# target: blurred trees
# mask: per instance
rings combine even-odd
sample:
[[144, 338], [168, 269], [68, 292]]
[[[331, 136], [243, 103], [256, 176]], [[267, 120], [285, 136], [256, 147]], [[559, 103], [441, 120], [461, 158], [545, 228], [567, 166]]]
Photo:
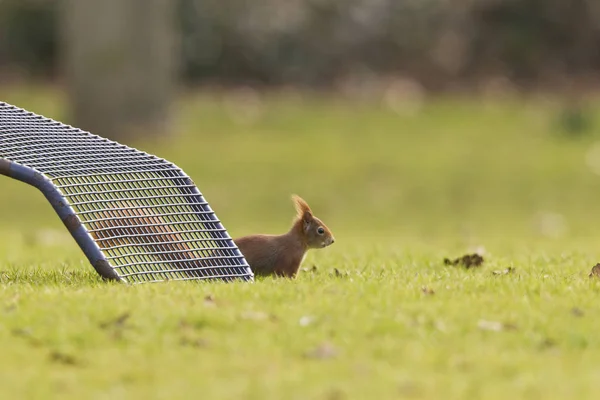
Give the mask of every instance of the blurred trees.
[[81, 128], [112, 139], [117, 139], [140, 133], [146, 135], [166, 132], [175, 73], [174, 10], [172, 0], [63, 0], [61, 4], [61, 35], [63, 70], [70, 98], [72, 123]]
[[53, 74], [56, 63], [58, 45], [57, 30], [58, 21], [57, 16], [58, 9], [55, 1], [9, 0], [0, 0], [0, 40], [0, 68], [6, 69], [10, 66], [22, 67], [18, 70], [37, 75]]
[[[172, 0], [177, 6], [178, 27], [183, 36], [181, 66], [187, 82], [208, 82], [274, 84], [332, 85], [347, 78], [398, 75], [416, 80], [430, 89], [473, 83], [500, 75], [520, 85], [554, 82], [565, 77], [595, 75], [600, 69], [600, 1], [595, 0], [231, 0]], [[48, 37], [56, 34], [58, 24], [55, 8], [59, 0], [1, 0], [3, 13], [0, 17], [0, 37], [10, 38], [11, 43], [0, 42], [0, 66], [11, 63], [51, 71], [56, 57], [55, 40]]]

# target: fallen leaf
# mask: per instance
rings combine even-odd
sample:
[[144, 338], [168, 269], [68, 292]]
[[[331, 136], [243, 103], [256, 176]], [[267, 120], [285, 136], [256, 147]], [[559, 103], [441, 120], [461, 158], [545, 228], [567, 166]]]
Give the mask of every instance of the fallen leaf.
[[307, 268], [302, 268], [302, 271], [306, 272], [310, 272], [313, 273], [317, 272], [318, 269], [316, 265], [311, 266], [313, 267]]
[[491, 272], [495, 275], [506, 275], [511, 273], [514, 272], [514, 268], [513, 267], [509, 267], [503, 270], [498, 270]]
[[349, 276], [347, 272], [343, 272], [336, 268], [334, 268], [333, 273], [334, 276], [338, 278], [343, 277]]
[[472, 267], [478, 267], [482, 265], [485, 259], [480, 255], [476, 253], [468, 254], [458, 258], [451, 260], [447, 258], [444, 258], [444, 265], [451, 265], [455, 266], [460, 265], [468, 269]]
[[116, 318], [116, 319], [101, 323], [100, 326], [101, 328], [106, 329], [110, 327], [119, 328], [123, 328], [125, 324], [125, 322], [129, 319], [130, 315], [128, 311]]
[[399, 389], [400, 393], [402, 394], [402, 398], [415, 398], [420, 397], [421, 391], [422, 391], [418, 384], [414, 382], [407, 381], [400, 384]]
[[341, 400], [345, 398], [346, 398], [346, 396], [344, 392], [342, 390], [338, 389], [334, 389], [327, 395], [327, 399], [330, 400]]
[[311, 324], [315, 321], [315, 318], [312, 316], [304, 316], [300, 318], [299, 322], [300, 326], [306, 327], [307, 326]]
[[51, 361], [66, 365], [76, 365], [79, 363], [75, 357], [71, 355], [62, 352], [54, 351], [52, 352], [51, 352], [49, 357]]
[[571, 314], [577, 317], [583, 317], [584, 313], [582, 310], [576, 307], [575, 307], [571, 309]]
[[504, 326], [505, 329], [509, 331], [514, 331], [518, 329], [517, 325], [516, 325], [512, 323], [505, 323]]
[[192, 322], [185, 320], [181, 319], [179, 323], [179, 328], [183, 331], [190, 331], [201, 330], [207, 327], [208, 325], [207, 321], [203, 320], [194, 321]]
[[320, 359], [328, 359], [336, 357], [338, 353], [336, 349], [332, 345], [328, 343], [324, 343], [311, 350], [305, 353], [305, 356], [309, 358]]
[[204, 305], [210, 307], [215, 307], [216, 305], [215, 299], [213, 295], [209, 294], [204, 297]]
[[421, 289], [422, 292], [426, 295], [434, 295], [435, 293], [436, 292], [432, 289], [425, 286], [424, 285]]
[[13, 330], [12, 329], [12, 334], [16, 336], [23, 337], [28, 337], [26, 338], [32, 337], [32, 333], [31, 329], [27, 328], [17, 328]]
[[545, 338], [541, 343], [540, 341], [539, 348], [542, 349], [546, 349], [551, 348], [556, 346], [556, 341], [553, 339], [549, 338]]
[[183, 337], [180, 342], [182, 346], [186, 346], [198, 348], [204, 348], [208, 347], [208, 341], [204, 339], [200, 338], [193, 338]]
[[483, 330], [499, 332], [500, 331], [511, 330], [515, 330], [518, 328], [513, 324], [508, 323], [504, 323], [496, 321], [480, 320], [477, 325], [479, 329]]

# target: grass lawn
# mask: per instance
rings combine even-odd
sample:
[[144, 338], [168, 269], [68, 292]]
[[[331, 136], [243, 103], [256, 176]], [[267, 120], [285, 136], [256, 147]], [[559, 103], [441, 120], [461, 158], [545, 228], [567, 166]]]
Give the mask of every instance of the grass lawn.
[[[326, 249], [310, 252], [296, 281], [263, 279], [251, 284], [171, 283], [129, 286], [101, 282], [41, 195], [33, 189], [5, 178], [0, 179], [0, 392], [1, 398], [113, 398], [351, 399], [358, 398], [473, 399], [598, 398], [600, 374], [600, 280], [587, 278], [590, 270], [600, 259], [600, 137], [599, 102], [591, 102], [590, 129], [579, 137], [562, 133], [556, 121], [561, 105], [547, 99], [434, 99], [414, 108], [309, 95], [273, 94], [261, 97], [251, 94], [187, 93], [177, 103], [175, 130], [167, 141], [130, 143], [179, 164], [194, 180], [233, 236], [257, 232], [284, 232], [294, 216], [289, 194], [300, 193], [334, 232], [337, 243]], [[66, 120], [63, 97], [55, 89], [44, 87], [4, 87], [0, 99], [57, 119]], [[485, 259], [481, 267], [468, 269], [445, 265], [442, 260], [481, 250]]]

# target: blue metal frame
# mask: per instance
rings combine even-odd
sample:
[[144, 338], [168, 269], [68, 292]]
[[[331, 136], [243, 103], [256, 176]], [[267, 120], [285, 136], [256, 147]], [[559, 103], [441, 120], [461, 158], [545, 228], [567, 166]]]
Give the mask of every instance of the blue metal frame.
[[63, 195], [46, 176], [33, 169], [5, 159], [0, 159], [0, 174], [10, 177], [35, 187], [40, 190], [50, 203], [57, 214], [99, 275], [106, 279], [124, 281], [110, 265], [99, 247], [81, 223], [75, 212], [72, 208], [65, 200]]
[[[106, 279], [128, 282], [143, 276], [164, 276], [168, 279], [182, 280], [193, 279], [216, 279], [254, 281], [254, 275], [243, 255], [190, 177], [180, 168], [168, 161], [158, 157], [44, 117], [5, 103], [0, 102], [0, 113], [5, 119], [0, 120], [0, 175], [4, 175], [35, 187], [42, 192], [98, 274]], [[110, 239], [94, 237], [109, 225], [96, 225], [101, 220], [91, 214], [104, 212], [102, 207], [80, 208], [84, 204], [93, 204], [108, 201], [100, 197], [90, 199], [86, 196], [106, 193], [72, 189], [75, 186], [93, 184], [91, 180], [77, 181], [82, 177], [96, 177], [108, 174], [130, 174], [134, 176], [114, 184], [126, 184], [125, 193], [155, 189], [133, 184], [146, 180], [133, 174], [159, 174], [169, 180], [173, 179], [172, 185], [157, 186], [154, 194], [147, 197], [116, 195], [115, 201], [131, 199], [137, 201], [129, 210], [151, 206], [166, 208], [179, 205], [162, 203], [157, 198], [175, 197], [185, 200], [191, 214], [199, 213], [195, 230], [181, 231], [185, 236], [191, 232], [213, 238], [207, 240], [223, 244], [222, 254], [207, 258], [224, 260], [223, 264], [214, 266], [215, 274], [194, 273], [185, 278], [179, 273], [187, 268], [146, 270], [138, 265], [153, 264], [142, 258], [150, 256], [135, 252], [123, 254], [114, 249], [121, 246], [104, 248], [101, 241]], [[105, 165], [92, 168], [76, 153], [80, 150], [98, 160], [98, 153], [109, 158]], [[175, 246], [173, 251], [158, 250], [168, 255], [163, 261], [171, 265], [180, 265], [180, 259], [170, 255], [183, 252]], [[196, 255], [189, 259], [188, 267], [192, 271], [202, 270], [197, 262], [203, 260]], [[79, 156], [74, 164], [67, 158], [74, 154], [73, 150], [69, 151], [71, 144], [76, 148], [75, 155]], [[143, 222], [138, 226], [152, 232], [153, 223]], [[172, 243], [195, 242], [194, 238], [186, 236], [183, 242], [176, 239]], [[178, 222], [170, 220], [176, 227], [196, 221]], [[152, 247], [153, 241], [136, 242], [144, 246]], [[179, 194], [172, 195], [168, 191], [176, 188]], [[65, 154], [57, 155], [57, 148], [61, 153], [64, 145]], [[217, 269], [225, 269], [228, 273], [220, 274]], [[193, 251], [202, 251], [197, 244]], [[119, 193], [113, 188], [108, 193]], [[112, 182], [100, 180], [98, 184]], [[113, 229], [128, 229], [126, 226]], [[132, 215], [125, 213], [125, 219]], [[51, 161], [45, 159], [46, 153]], [[124, 260], [115, 263], [115, 259]], [[159, 245], [164, 247], [168, 242]]]

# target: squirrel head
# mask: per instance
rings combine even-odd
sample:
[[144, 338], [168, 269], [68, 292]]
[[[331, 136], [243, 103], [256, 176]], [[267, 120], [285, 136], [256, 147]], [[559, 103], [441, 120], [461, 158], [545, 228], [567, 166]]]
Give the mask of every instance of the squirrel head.
[[333, 244], [335, 240], [333, 235], [329, 228], [319, 219], [315, 217], [307, 203], [300, 197], [294, 194], [292, 197], [297, 212], [296, 223], [301, 230], [306, 244], [308, 248], [323, 248]]

